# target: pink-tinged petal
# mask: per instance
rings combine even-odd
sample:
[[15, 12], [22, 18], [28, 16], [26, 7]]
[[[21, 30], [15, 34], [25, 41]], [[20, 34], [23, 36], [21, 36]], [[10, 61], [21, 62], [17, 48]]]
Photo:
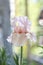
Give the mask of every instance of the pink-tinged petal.
[[22, 33], [26, 33], [24, 32], [26, 31], [24, 27], [19, 27], [21, 26], [17, 27], [19, 26], [15, 27], [14, 32], [16, 33], [20, 33], [18, 34]]
[[27, 40], [27, 39], [24, 33], [20, 34], [15, 33], [14, 35], [13, 33], [12, 39], [12, 43], [17, 46], [23, 46]]
[[20, 25], [25, 27], [25, 26], [29, 25], [30, 27], [30, 22], [26, 16], [25, 17], [23, 16], [17, 16], [19, 17], [15, 17], [13, 22], [13, 26], [16, 26], [16, 22], [20, 23], [19, 24], [19, 27]]

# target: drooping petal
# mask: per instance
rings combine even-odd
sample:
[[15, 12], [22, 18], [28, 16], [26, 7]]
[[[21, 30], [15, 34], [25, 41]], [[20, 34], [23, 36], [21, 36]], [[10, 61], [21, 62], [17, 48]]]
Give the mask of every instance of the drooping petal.
[[29, 39], [31, 41], [36, 42], [37, 41], [36, 34], [32, 33], [29, 34], [28, 32], [26, 35], [28, 40]]
[[15, 34], [17, 33], [13, 34], [12, 39], [12, 43], [17, 46], [23, 46], [25, 43], [27, 39], [24, 33], [22, 34]]
[[7, 40], [10, 44], [12, 41], [12, 33], [10, 36], [8, 36]]

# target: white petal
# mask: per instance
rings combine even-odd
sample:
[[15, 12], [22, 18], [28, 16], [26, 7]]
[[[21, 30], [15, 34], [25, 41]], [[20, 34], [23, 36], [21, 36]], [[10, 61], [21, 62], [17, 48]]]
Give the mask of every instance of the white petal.
[[34, 42], [38, 41], [37, 40], [35, 32], [34, 34], [33, 32], [32, 39], [30, 39]]
[[23, 46], [25, 43], [27, 39], [25, 34], [19, 34], [15, 33], [14, 35], [13, 33], [12, 39], [12, 43], [16, 46]]
[[28, 40], [29, 38], [30, 40], [30, 34], [28, 33], [26, 35]]
[[10, 44], [11, 42], [11, 37], [8, 37], [7, 40]]
[[32, 33], [30, 34], [31, 33], [27, 33], [26, 35], [28, 40], [29, 39], [31, 41], [36, 42], [37, 40], [36, 35]]
[[12, 34], [13, 34], [12, 32], [10, 36], [8, 36], [7, 40], [10, 44], [12, 41]]

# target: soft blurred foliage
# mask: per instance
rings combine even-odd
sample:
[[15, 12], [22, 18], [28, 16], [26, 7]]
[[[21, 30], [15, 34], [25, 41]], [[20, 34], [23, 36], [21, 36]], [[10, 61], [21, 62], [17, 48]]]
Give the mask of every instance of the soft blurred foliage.
[[[16, 1], [16, 12], [15, 13], [16, 16], [25, 16], [26, 15], [26, 12], [28, 13], [27, 15], [31, 22], [32, 22], [32, 27], [31, 27], [31, 31], [37, 33], [38, 30], [37, 24], [38, 24], [38, 17], [39, 17], [40, 11], [43, 5], [43, 0], [27, 0], [27, 2], [26, 2], [26, 0], [23, 1], [23, 0], [20, 1], [20, 0]], [[29, 48], [27, 48], [27, 45], [26, 45], [23, 47], [23, 56], [25, 58], [27, 57], [27, 52], [28, 52]], [[16, 53], [21, 53], [19, 52], [20, 50], [19, 49], [21, 48], [17, 47], [14, 48]], [[26, 11], [26, 7], [27, 7], [27, 11]], [[27, 43], [31, 44], [30, 42]], [[17, 48], [19, 48], [18, 51]], [[27, 4], [26, 4], [27, 3]], [[32, 44], [33, 44], [33, 43]]]
[[[31, 30], [33, 32], [37, 33], [38, 29], [38, 25], [37, 27], [38, 23], [38, 19], [40, 12], [40, 11], [43, 7], [43, 0], [15, 0], [15, 9], [16, 9], [14, 13], [12, 14], [15, 14], [17, 16], [28, 16], [28, 17], [32, 23]], [[30, 48], [27, 44], [23, 46], [23, 57], [26, 58], [27, 58], [27, 55], [29, 54], [27, 54], [30, 49], [28, 48]], [[17, 47], [13, 45], [12, 48], [13, 52], [17, 53], [19, 56], [20, 52], [20, 47]], [[35, 47], [34, 48], [33, 47], [31, 51], [33, 54], [35, 54], [33, 53], [38, 54], [39, 53], [41, 49], [38, 47], [39, 48]], [[31, 43], [32, 42], [28, 42], [28, 44], [33, 44], [33, 42]], [[34, 61], [32, 65], [35, 65], [35, 63]], [[38, 49], [39, 52], [37, 52]], [[12, 17], [13, 17], [13, 16], [12, 15]], [[35, 42], [35, 44], [36, 44], [36, 43]], [[37, 48], [37, 49], [36, 50], [36, 48]], [[30, 65], [31, 65], [31, 64], [30, 63]], [[36, 63], [36, 65], [37, 65], [37, 64]], [[36, 52], [36, 53], [35, 53], [35, 52]]]
[[7, 58], [6, 53], [4, 48], [1, 48], [0, 51], [0, 65], [6, 65], [6, 62]]
[[19, 59], [18, 55], [15, 54], [15, 56], [13, 56], [15, 64], [18, 65], [19, 65]]
[[16, 16], [24, 16], [26, 12], [26, 0], [16, 0], [15, 5], [16, 8], [15, 13]]
[[[0, 65], [8, 65], [6, 64], [10, 65], [11, 64], [7, 63], [7, 59], [10, 58], [10, 57], [6, 55], [6, 52], [4, 48], [0, 48]], [[14, 61], [16, 65], [19, 65], [19, 61], [18, 63], [19, 59], [18, 56], [15, 54], [13, 57]]]
[[[32, 28], [31, 26], [32, 31], [37, 32], [38, 30], [37, 26], [38, 22], [38, 18], [40, 13], [41, 8], [42, 10], [43, 4], [42, 0], [35, 0], [37, 2], [33, 2], [30, 0], [28, 7], [28, 9], [29, 15], [28, 15], [30, 19], [32, 22]], [[34, 0], [33, 0], [33, 1], [34, 1]]]

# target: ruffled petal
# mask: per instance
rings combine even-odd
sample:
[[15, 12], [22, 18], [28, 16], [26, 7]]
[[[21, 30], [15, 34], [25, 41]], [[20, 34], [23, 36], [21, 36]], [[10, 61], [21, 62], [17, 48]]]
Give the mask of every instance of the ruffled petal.
[[36, 42], [36, 38], [35, 34], [31, 32], [31, 23], [28, 19], [27, 16], [18, 16], [14, 17], [12, 22], [11, 23], [12, 32], [10, 36], [8, 36], [7, 41], [14, 44], [14, 45], [19, 46], [23, 46], [25, 42], [29, 39], [32, 41]]

